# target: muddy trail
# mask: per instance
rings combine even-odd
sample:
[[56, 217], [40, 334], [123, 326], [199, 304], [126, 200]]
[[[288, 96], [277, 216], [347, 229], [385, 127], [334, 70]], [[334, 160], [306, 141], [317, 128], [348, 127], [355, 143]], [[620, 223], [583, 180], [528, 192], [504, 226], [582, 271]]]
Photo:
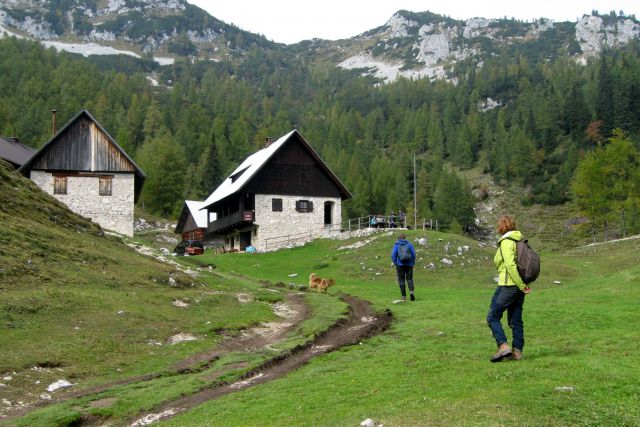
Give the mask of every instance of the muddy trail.
[[[207, 401], [238, 391], [279, 378], [303, 365], [315, 356], [332, 351], [344, 346], [354, 344], [385, 331], [393, 319], [391, 312], [375, 313], [369, 302], [349, 295], [342, 295], [341, 299], [349, 305], [348, 317], [340, 319], [333, 325], [310, 341], [274, 358], [268, 360], [258, 367], [244, 374], [238, 381], [231, 383], [218, 381], [219, 377], [232, 370], [246, 368], [240, 364], [227, 366], [203, 378], [212, 384], [197, 392], [165, 404], [154, 409], [153, 413], [142, 414], [122, 425], [142, 426], [171, 417]], [[98, 386], [64, 394], [58, 398], [47, 402], [39, 402], [21, 409], [4, 418], [4, 422], [14, 419], [39, 408], [107, 391], [123, 385], [141, 383], [163, 376], [188, 374], [207, 371], [215, 361], [232, 352], [258, 352], [288, 338], [310, 314], [309, 308], [300, 294], [286, 294], [287, 314], [282, 321], [254, 327], [238, 335], [229, 337], [210, 350], [195, 354], [174, 364], [165, 371], [113, 381]], [[79, 426], [113, 425], [108, 420], [94, 415], [85, 414], [72, 425]], [[110, 406], [116, 398], [93, 401], [91, 407]]]
[[[159, 420], [166, 419], [206, 402], [256, 385], [263, 384], [281, 377], [303, 365], [318, 355], [326, 353], [347, 345], [355, 344], [364, 339], [377, 335], [387, 329], [391, 322], [393, 314], [388, 310], [382, 313], [374, 312], [369, 302], [349, 295], [344, 295], [340, 298], [349, 304], [349, 315], [347, 319], [342, 319], [312, 341], [293, 349], [288, 353], [269, 360], [259, 367], [247, 373], [237, 382], [221, 384], [213, 388], [206, 388], [196, 393], [171, 402], [166, 403], [155, 409], [153, 413], [143, 414], [124, 424], [129, 426], [136, 427], [148, 425]], [[88, 420], [84, 425], [98, 425], [100, 420]]]
[[[79, 390], [66, 392], [59, 397], [48, 401], [40, 401], [17, 410], [0, 420], [15, 419], [37, 409], [73, 399], [92, 395], [111, 390], [119, 386], [150, 381], [162, 376], [188, 374], [207, 370], [214, 362], [224, 355], [231, 352], [244, 352], [248, 353], [260, 351], [266, 347], [279, 343], [288, 337], [310, 314], [309, 308], [305, 303], [303, 297], [298, 294], [285, 294], [286, 313], [282, 321], [264, 324], [244, 330], [240, 335], [230, 336], [218, 344], [214, 349], [194, 354], [187, 358], [177, 362], [163, 371], [125, 378], [108, 382], [100, 385]], [[229, 370], [242, 368], [244, 366], [230, 366], [227, 370], [218, 372], [216, 376], [220, 376]], [[213, 382], [216, 378], [212, 377], [206, 379]], [[103, 402], [99, 401], [95, 405], [98, 406]]]

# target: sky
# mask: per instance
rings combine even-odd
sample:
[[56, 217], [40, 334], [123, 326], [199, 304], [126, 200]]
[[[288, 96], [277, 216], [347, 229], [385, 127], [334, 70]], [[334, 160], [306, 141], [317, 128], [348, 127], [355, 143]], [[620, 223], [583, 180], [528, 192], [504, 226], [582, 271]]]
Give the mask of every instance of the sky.
[[515, 18], [528, 21], [542, 17], [560, 21], [574, 21], [584, 14], [590, 14], [592, 10], [596, 10], [601, 14], [622, 10], [627, 15], [634, 14], [640, 20], [640, 0], [495, 0], [448, 0], [444, 1], [424, 0], [187, 0], [203, 9], [216, 18], [250, 32], [264, 35], [267, 39], [282, 43], [290, 44], [314, 38], [333, 40], [349, 38], [385, 24], [394, 13], [402, 9], [417, 12], [429, 11], [456, 19], [464, 20], [475, 17], [494, 18]]

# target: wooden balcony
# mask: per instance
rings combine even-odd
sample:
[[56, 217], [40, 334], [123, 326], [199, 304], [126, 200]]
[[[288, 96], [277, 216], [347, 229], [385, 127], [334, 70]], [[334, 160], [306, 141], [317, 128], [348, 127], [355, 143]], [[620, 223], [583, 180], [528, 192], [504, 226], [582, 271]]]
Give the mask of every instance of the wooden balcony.
[[238, 211], [209, 223], [208, 228], [208, 233], [218, 234], [232, 228], [249, 224], [253, 223], [254, 219], [254, 215], [252, 211]]

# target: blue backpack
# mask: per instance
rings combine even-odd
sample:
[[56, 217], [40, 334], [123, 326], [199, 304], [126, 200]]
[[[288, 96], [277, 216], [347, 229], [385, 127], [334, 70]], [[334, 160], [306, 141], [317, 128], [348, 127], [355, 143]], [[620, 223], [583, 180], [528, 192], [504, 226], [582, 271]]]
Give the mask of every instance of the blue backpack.
[[397, 258], [402, 264], [410, 262], [412, 258], [412, 254], [410, 249], [408, 243], [402, 243], [398, 245]]

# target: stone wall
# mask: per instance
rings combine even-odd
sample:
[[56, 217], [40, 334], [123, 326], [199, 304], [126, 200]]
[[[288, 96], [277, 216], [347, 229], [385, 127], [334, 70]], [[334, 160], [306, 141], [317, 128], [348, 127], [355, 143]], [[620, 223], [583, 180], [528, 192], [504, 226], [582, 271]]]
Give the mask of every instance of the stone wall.
[[50, 173], [39, 171], [31, 171], [30, 177], [42, 190], [56, 198], [68, 206], [71, 210], [80, 215], [89, 218], [105, 229], [112, 230], [125, 235], [133, 236], [134, 206], [134, 174], [112, 174], [112, 196], [99, 196], [99, 178], [95, 176], [84, 177], [80, 176], [67, 176], [67, 194], [54, 194], [54, 176]]
[[[252, 238], [252, 244], [258, 251], [268, 251], [295, 244], [300, 244], [318, 237], [326, 236], [339, 231], [341, 219], [341, 198], [270, 195], [255, 194], [255, 223], [258, 227]], [[306, 213], [296, 212], [296, 203], [300, 200], [307, 200], [313, 202], [313, 211]], [[332, 203], [331, 224], [325, 224], [325, 202]], [[282, 200], [282, 212], [276, 212], [272, 211], [272, 202], [274, 198]]]

